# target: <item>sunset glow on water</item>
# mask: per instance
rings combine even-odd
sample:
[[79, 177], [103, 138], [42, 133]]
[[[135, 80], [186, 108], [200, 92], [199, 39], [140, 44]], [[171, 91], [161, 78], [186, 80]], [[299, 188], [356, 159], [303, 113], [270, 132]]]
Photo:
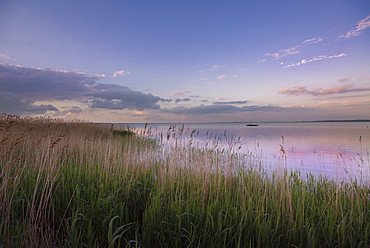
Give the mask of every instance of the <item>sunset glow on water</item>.
[[[160, 140], [162, 135], [162, 141], [164, 145], [190, 146], [198, 148], [206, 148], [224, 150], [232, 152], [251, 154], [257, 166], [260, 162], [267, 171], [284, 168], [301, 171], [303, 174], [308, 173], [318, 176], [326, 176], [330, 178], [342, 180], [369, 180], [370, 170], [369, 156], [370, 146], [370, 122], [305, 122], [303, 123], [258, 123], [258, 126], [246, 126], [246, 123], [212, 123], [190, 124], [148, 124], [145, 131], [153, 137]], [[139, 132], [143, 130], [145, 124], [133, 124], [132, 127], [136, 127]], [[167, 141], [167, 135], [171, 136]]]

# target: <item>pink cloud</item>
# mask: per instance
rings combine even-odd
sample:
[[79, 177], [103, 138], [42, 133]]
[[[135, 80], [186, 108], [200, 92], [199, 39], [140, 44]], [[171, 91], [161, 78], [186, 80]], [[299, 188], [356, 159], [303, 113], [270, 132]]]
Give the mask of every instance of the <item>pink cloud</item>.
[[349, 81], [351, 77], [344, 77], [346, 78], [342, 78], [338, 80], [339, 82], [343, 83]]
[[5, 60], [10, 60], [11, 58], [11, 57], [5, 54], [0, 54], [0, 58], [7, 59]]
[[181, 91], [172, 92], [172, 95], [177, 96], [183, 96], [187, 94], [191, 93], [191, 91], [185, 90]]
[[219, 79], [223, 79], [228, 77], [225, 75], [220, 75], [216, 78]]
[[369, 91], [370, 91], [370, 88], [360, 87], [356, 88], [353, 84], [347, 84], [349, 85], [331, 87], [326, 89], [320, 88], [313, 90], [309, 90], [304, 86], [294, 86], [291, 88], [284, 88], [278, 91], [279, 94], [286, 94], [290, 96], [308, 95], [319, 96], [326, 95], [339, 94], [352, 92]]

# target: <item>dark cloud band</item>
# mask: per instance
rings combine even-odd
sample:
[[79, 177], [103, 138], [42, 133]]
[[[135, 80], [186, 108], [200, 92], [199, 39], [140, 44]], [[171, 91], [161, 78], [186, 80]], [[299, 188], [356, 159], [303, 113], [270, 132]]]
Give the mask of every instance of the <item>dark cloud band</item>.
[[152, 109], [159, 109], [158, 102], [166, 100], [156, 96], [136, 91], [124, 86], [109, 84], [100, 84], [96, 82], [102, 77], [80, 73], [64, 71], [48, 70], [44, 70], [4, 64], [0, 63], [0, 93], [2, 96], [0, 102], [0, 108], [1, 112], [21, 114], [43, 114], [49, 111], [58, 111], [58, 109], [51, 105], [35, 105], [34, 101], [47, 101], [52, 102], [65, 100], [86, 101], [91, 108], [110, 109], [131, 109], [135, 110]]

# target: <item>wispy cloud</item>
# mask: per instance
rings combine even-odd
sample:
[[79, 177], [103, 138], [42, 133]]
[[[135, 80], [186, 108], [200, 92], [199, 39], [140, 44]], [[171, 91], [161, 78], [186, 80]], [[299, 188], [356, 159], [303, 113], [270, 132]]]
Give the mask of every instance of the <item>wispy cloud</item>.
[[291, 48], [287, 49], [284, 49], [280, 51], [282, 53], [281, 57], [288, 56], [288, 55], [299, 54], [301, 51], [296, 50], [301, 47], [299, 46], [296, 47]]
[[329, 106], [338, 106], [343, 105], [360, 106], [368, 106], [369, 102], [370, 104], [370, 99], [344, 99], [346, 100], [341, 100], [321, 101], [317, 103], [318, 106], [322, 105]]
[[203, 78], [199, 79], [196, 81], [195, 82], [209, 81], [209, 78]]
[[300, 46], [296, 46], [291, 48], [279, 50], [277, 53], [266, 53], [265, 56], [268, 57], [272, 57], [276, 59], [279, 59], [283, 57], [295, 54], [298, 54], [302, 52], [299, 50]]
[[214, 104], [226, 105], [231, 104], [245, 104], [249, 102], [247, 101], [231, 101], [227, 102], [214, 102]]
[[[279, 50], [278, 52], [272, 53], [265, 53], [264, 56], [267, 57], [271, 57], [277, 60], [278, 59], [288, 56], [296, 54], [300, 54], [302, 51], [302, 47], [303, 49], [306, 45], [315, 44], [324, 40], [324, 38], [320, 37], [316, 37], [318, 38], [313, 38], [303, 41], [301, 45], [298, 45], [290, 48]], [[261, 60], [258, 62], [264, 62], [267, 60], [265, 59]]]
[[225, 75], [220, 75], [216, 78], [219, 79], [223, 79], [228, 77]]
[[116, 77], [120, 75], [131, 74], [129, 73], [131, 72], [122, 70], [120, 71], [115, 71], [112, 77]]
[[317, 37], [319, 38], [313, 38], [305, 40], [302, 44], [315, 44], [324, 40], [322, 37]]
[[316, 56], [310, 59], [302, 59], [301, 61], [284, 66], [284, 68], [287, 68], [297, 66], [303, 65], [309, 63], [326, 59], [340, 58], [341, 57], [347, 56], [348, 55], [344, 53], [340, 53], [342, 54], [328, 56], [324, 55], [322, 55]]
[[337, 37], [340, 39], [347, 39], [352, 37], [359, 36], [363, 31], [365, 29], [370, 27], [370, 15], [367, 16], [367, 17], [357, 22], [357, 26], [351, 30], [346, 33], [347, 34], [343, 34]]
[[363, 80], [370, 80], [370, 76], [361, 76], [363, 77], [359, 77], [358, 79]]
[[340, 86], [336, 86], [325, 89], [324, 88], [320, 88], [312, 90], [307, 89], [306, 86], [295, 86], [291, 88], [284, 88], [278, 91], [279, 94], [285, 94], [291, 96], [309, 95], [316, 96], [320, 96], [336, 94], [340, 94], [352, 92], [370, 91], [370, 88], [362, 87], [357, 87], [357, 88], [352, 84], [347, 84], [349, 85]]
[[183, 96], [187, 95], [188, 94], [192, 92], [188, 90], [183, 90], [181, 91], [172, 92], [171, 95], [180, 97]]
[[223, 65], [215, 64], [217, 65], [212, 65], [210, 69], [212, 71], [216, 71], [228, 65]]
[[338, 80], [339, 82], [344, 83], [348, 81], [350, 81], [351, 77], [344, 77], [346, 78], [342, 78]]

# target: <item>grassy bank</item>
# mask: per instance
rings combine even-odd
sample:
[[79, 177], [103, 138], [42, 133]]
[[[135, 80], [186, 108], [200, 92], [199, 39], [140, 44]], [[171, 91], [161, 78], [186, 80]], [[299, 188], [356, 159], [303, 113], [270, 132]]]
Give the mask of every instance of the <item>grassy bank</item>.
[[[112, 130], [112, 126], [78, 122], [66, 122], [49, 119], [20, 118], [15, 116], [1, 115], [0, 123], [0, 247], [370, 247], [370, 186], [354, 183], [339, 183], [324, 179], [316, 179], [309, 175], [304, 181], [300, 175], [277, 170], [273, 175], [266, 175], [260, 166], [248, 163], [244, 156], [210, 149], [198, 149], [183, 146], [162, 149], [152, 141], [123, 130]], [[150, 132], [141, 132], [145, 136], [150, 136]]]

